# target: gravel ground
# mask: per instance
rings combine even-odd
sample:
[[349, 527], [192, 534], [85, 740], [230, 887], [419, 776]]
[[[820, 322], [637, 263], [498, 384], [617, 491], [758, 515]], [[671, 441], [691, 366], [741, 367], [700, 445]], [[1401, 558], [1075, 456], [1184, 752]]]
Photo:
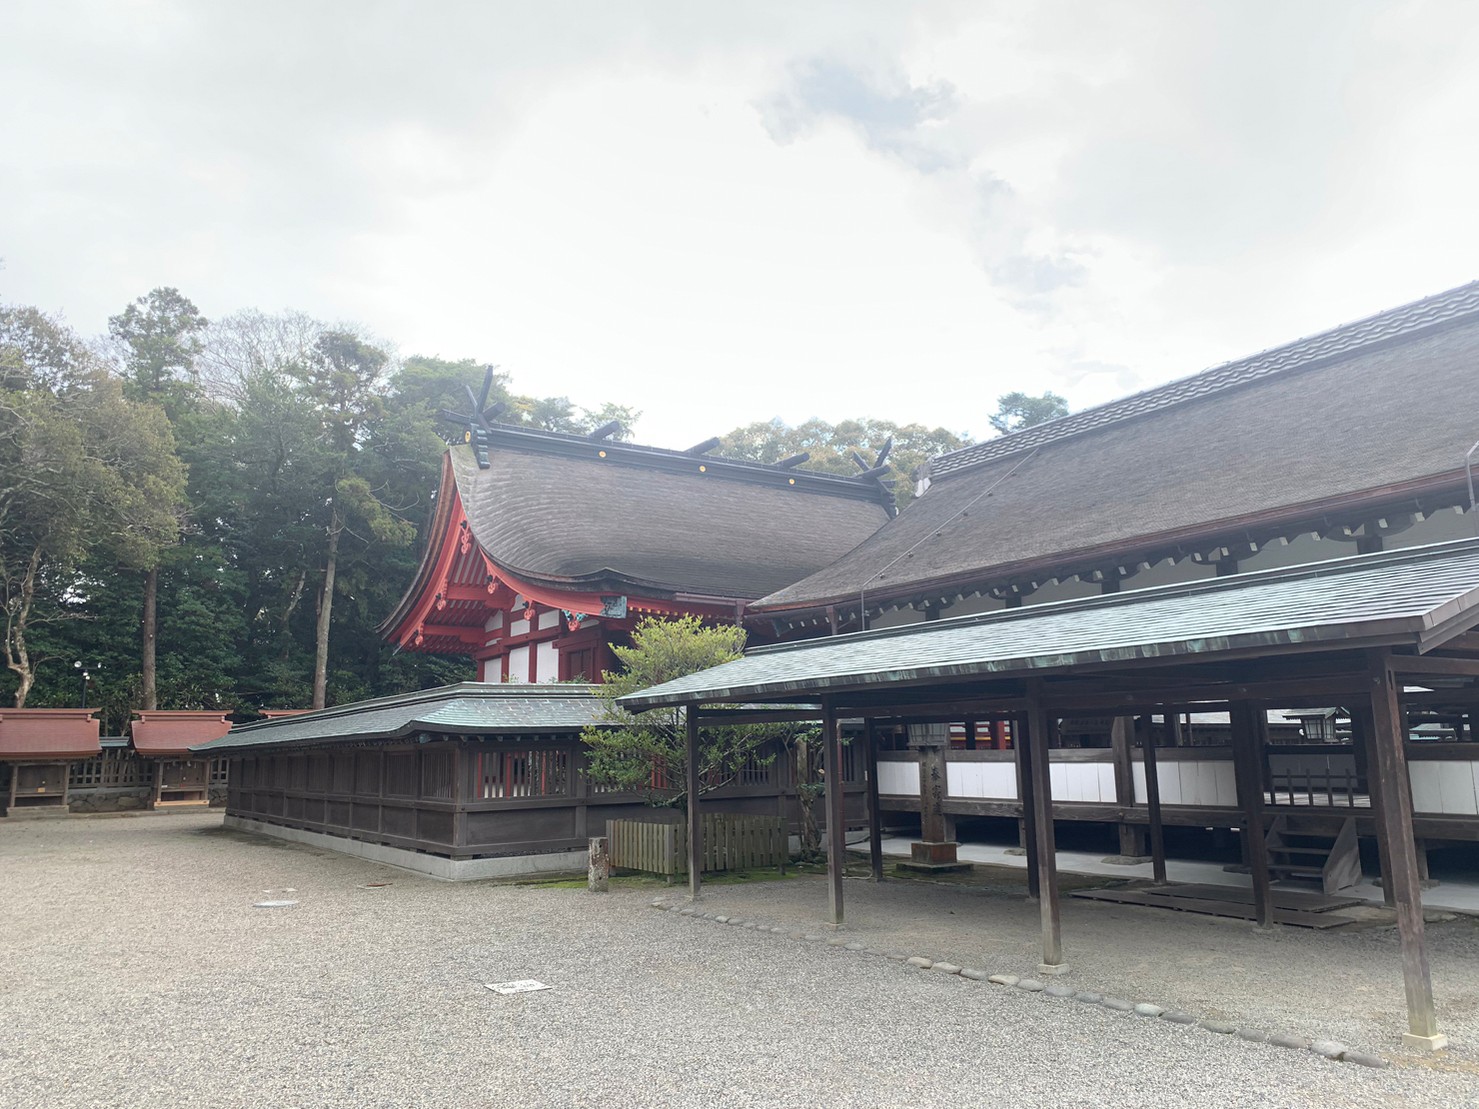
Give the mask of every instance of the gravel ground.
[[[336, 854], [223, 831], [218, 815], [167, 815], [0, 823], [0, 954], [0, 1104], [22, 1106], [220, 1105], [856, 1106], [1121, 1104], [1289, 1106], [1479, 1105], [1479, 1077], [1456, 1052], [1446, 1071], [1404, 1064], [1380, 1071], [941, 973], [842, 949], [653, 910], [651, 891], [619, 890], [604, 896], [568, 889], [441, 883]], [[1210, 996], [1248, 951], [1294, 964], [1322, 945], [1173, 920], [1073, 908], [1064, 927], [1079, 989], [1125, 971], [1115, 990], [1163, 1001], [1166, 981], [1183, 978]], [[1022, 939], [1026, 909], [1006, 898], [922, 885], [848, 883], [853, 923], [840, 937], [907, 939], [909, 951], [979, 964], [999, 952], [989, 971], [1032, 968]], [[701, 909], [816, 926], [826, 899], [822, 882], [805, 878], [714, 888]], [[484, 983], [537, 977], [553, 990], [499, 998]], [[1102, 924], [1114, 957], [1087, 959], [1087, 927]], [[1375, 962], [1387, 957], [1378, 935], [1340, 941]], [[1312, 969], [1295, 974], [1277, 1004], [1286, 1006]], [[252, 908], [267, 898], [297, 900], [295, 908]], [[1386, 1008], [1386, 984], [1359, 1007]], [[1440, 981], [1451, 956], [1447, 949], [1433, 958]]]

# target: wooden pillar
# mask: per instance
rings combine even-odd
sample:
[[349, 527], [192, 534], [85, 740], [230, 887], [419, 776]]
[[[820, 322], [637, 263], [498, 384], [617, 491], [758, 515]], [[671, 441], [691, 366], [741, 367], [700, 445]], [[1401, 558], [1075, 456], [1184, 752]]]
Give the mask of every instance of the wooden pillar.
[[[1153, 882], [1158, 885], [1166, 885], [1167, 879], [1155, 737], [1152, 718], [1148, 715], [1142, 718], [1144, 724], [1143, 737], [1144, 768], [1149, 819], [1149, 834], [1153, 868]], [[1166, 713], [1165, 718], [1168, 723], [1174, 718], [1174, 713]]]
[[1243, 840], [1253, 886], [1254, 904], [1258, 928], [1267, 928], [1273, 926], [1272, 903], [1268, 866], [1264, 807], [1261, 742], [1258, 715], [1265, 710], [1248, 702], [1235, 702], [1229, 705], [1237, 792], [1243, 816]]
[[[1123, 809], [1134, 805], [1133, 750], [1132, 740], [1134, 723], [1133, 718], [1117, 717], [1112, 720], [1111, 733], [1111, 744], [1117, 804]], [[1120, 856], [1139, 858], [1145, 854], [1144, 832], [1139, 826], [1122, 819], [1117, 825]]]
[[1392, 882], [1388, 840], [1382, 833], [1384, 814], [1384, 792], [1375, 752], [1374, 724], [1372, 711], [1369, 705], [1356, 707], [1351, 710], [1352, 736], [1354, 749], [1364, 753], [1367, 786], [1374, 822], [1377, 828], [1378, 862], [1384, 902], [1387, 907], [1396, 907], [1395, 894]]
[[1065, 974], [1069, 968], [1063, 958], [1057, 881], [1049, 763], [1050, 727], [1049, 715], [1042, 702], [1040, 682], [1028, 682], [1028, 738], [1031, 749], [1030, 783], [1034, 807], [1034, 821], [1038, 853], [1037, 863], [1043, 958], [1038, 970], [1045, 975]]
[[870, 718], [865, 721], [865, 738], [867, 765], [867, 803], [869, 818], [869, 849], [871, 874], [875, 882], [881, 882], [884, 877], [883, 856], [881, 842], [881, 817], [878, 778], [878, 739], [874, 721]]
[[691, 900], [697, 901], [700, 895], [703, 848], [703, 835], [699, 800], [700, 786], [698, 705], [690, 705], [685, 708], [686, 728], [686, 779], [687, 803], [689, 888]]
[[1438, 1031], [1425, 940], [1420, 885], [1413, 828], [1413, 812], [1405, 749], [1405, 730], [1401, 721], [1400, 688], [1388, 664], [1389, 655], [1375, 650], [1369, 654], [1373, 773], [1379, 779], [1383, 803], [1378, 829], [1379, 838], [1386, 840], [1389, 869], [1383, 878], [1395, 896], [1408, 1016], [1408, 1032], [1403, 1035], [1404, 1046], [1438, 1051], [1447, 1046], [1447, 1038]]
[[1013, 717], [1013, 745], [1017, 775], [1018, 796], [1022, 807], [1021, 829], [1028, 870], [1028, 898], [1035, 900], [1040, 896], [1040, 886], [1038, 865], [1039, 849], [1036, 831], [1034, 794], [1032, 784], [1032, 745], [1027, 734], [1027, 719], [1024, 714]]
[[839, 927], [844, 921], [843, 880], [845, 861], [845, 826], [840, 727], [834, 704], [830, 699], [823, 701], [825, 804], [827, 818], [828, 874], [829, 904], [831, 923]]

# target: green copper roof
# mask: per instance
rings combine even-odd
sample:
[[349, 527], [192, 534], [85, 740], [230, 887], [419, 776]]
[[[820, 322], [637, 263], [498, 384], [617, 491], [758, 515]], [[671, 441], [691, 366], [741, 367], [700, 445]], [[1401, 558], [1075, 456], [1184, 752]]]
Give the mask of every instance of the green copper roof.
[[1479, 540], [1472, 539], [1180, 585], [1169, 586], [752, 650], [739, 660], [620, 698], [618, 703], [631, 710], [686, 703], [722, 703], [875, 688], [890, 682], [954, 681], [977, 676], [1019, 676], [1086, 665], [1221, 655], [1250, 649], [1269, 654], [1318, 643], [1334, 649], [1403, 644], [1425, 650], [1448, 634], [1455, 622], [1479, 623]]
[[439, 734], [518, 735], [574, 732], [596, 723], [601, 704], [589, 685], [524, 685], [469, 682], [435, 689], [360, 702], [237, 727], [219, 739], [191, 749], [214, 757], [238, 749], [316, 744], [365, 739], [395, 739], [422, 732]]

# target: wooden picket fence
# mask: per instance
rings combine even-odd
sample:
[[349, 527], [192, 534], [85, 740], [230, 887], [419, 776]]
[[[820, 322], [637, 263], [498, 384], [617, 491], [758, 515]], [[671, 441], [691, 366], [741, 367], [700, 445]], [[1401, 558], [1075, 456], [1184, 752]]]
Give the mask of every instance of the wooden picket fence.
[[[717, 813], [701, 814], [703, 834], [703, 873], [727, 870], [744, 870], [775, 866], [783, 870], [787, 857], [787, 837], [780, 818]], [[688, 837], [686, 824], [612, 820], [607, 825], [611, 867], [634, 870], [670, 878], [688, 871]]]

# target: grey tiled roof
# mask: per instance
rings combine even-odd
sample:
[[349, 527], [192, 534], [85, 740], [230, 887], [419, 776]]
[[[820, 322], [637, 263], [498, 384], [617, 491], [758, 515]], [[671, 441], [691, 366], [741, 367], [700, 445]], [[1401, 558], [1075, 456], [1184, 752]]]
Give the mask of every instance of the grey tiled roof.
[[1479, 281], [1242, 359], [1229, 362], [1188, 377], [1014, 433], [939, 456], [930, 463], [931, 476], [938, 478], [995, 459], [1024, 452], [1084, 432], [1259, 380], [1272, 374], [1308, 367], [1366, 348], [1413, 336], [1479, 312]]
[[1211, 540], [1267, 539], [1287, 521], [1363, 522], [1346, 516], [1422, 492], [1462, 490], [1464, 454], [1479, 436], [1479, 395], [1474, 386], [1479, 362], [1479, 283], [1461, 289], [1171, 385], [959, 452], [930, 464], [936, 479], [925, 495], [835, 563], [758, 601], [757, 610], [795, 609], [833, 603], [856, 606], [864, 589], [870, 601], [951, 593], [1134, 561], [1136, 552], [1162, 558], [1171, 547]]
[[975, 676], [1018, 674], [1090, 664], [1194, 656], [1199, 660], [1250, 647], [1276, 654], [1283, 647], [1327, 642], [1333, 649], [1381, 642], [1423, 645], [1425, 632], [1470, 610], [1479, 622], [1479, 540], [1472, 539], [1181, 585], [1174, 585], [893, 629], [755, 649], [739, 660], [622, 698], [620, 703], [631, 710], [666, 704], [762, 700], [876, 686], [897, 681], [966, 679]]
[[214, 756], [231, 749], [335, 742], [350, 739], [397, 739], [414, 733], [508, 735], [574, 732], [597, 722], [600, 703], [588, 685], [523, 685], [468, 682], [415, 693], [370, 700], [233, 728], [227, 735], [191, 750]]
[[[573, 589], [692, 594], [752, 599], [817, 570], [849, 551], [889, 519], [885, 506], [847, 479], [816, 480], [818, 475], [789, 475], [772, 467], [744, 467], [699, 457], [683, 457], [680, 471], [666, 455], [660, 469], [644, 453], [622, 462], [620, 446], [586, 441], [581, 456], [492, 445], [488, 469], [479, 469], [468, 447], [452, 447], [451, 458], [456, 483], [472, 532], [494, 563], [527, 580]], [[750, 469], [759, 469], [767, 481], [755, 481]]]

